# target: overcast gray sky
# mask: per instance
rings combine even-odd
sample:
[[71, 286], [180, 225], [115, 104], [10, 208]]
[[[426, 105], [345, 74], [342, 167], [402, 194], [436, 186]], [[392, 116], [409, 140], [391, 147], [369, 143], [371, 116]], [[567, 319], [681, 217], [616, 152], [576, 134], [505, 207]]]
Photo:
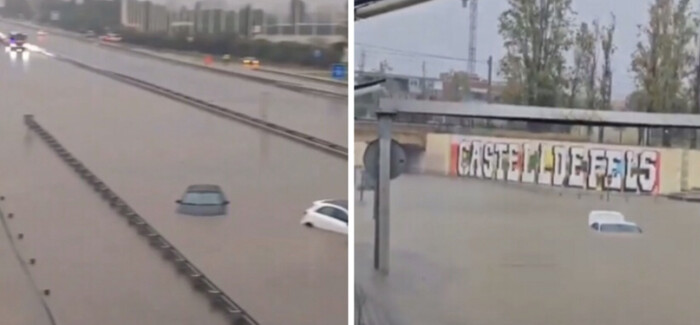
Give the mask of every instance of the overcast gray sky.
[[[390, 48], [407, 51], [428, 53], [454, 57], [466, 58], [468, 47], [468, 10], [462, 8], [462, 0], [435, 0], [435, 1], [355, 23], [355, 40], [357, 44], [355, 52], [356, 67], [360, 65], [363, 49], [365, 54], [365, 70], [375, 70], [382, 59], [387, 59], [396, 73], [422, 75], [421, 63], [426, 62], [426, 71], [428, 76], [436, 76], [441, 72], [447, 72], [450, 68], [466, 70], [466, 62], [414, 56], [407, 53], [395, 53], [385, 48]], [[574, 9], [577, 13], [577, 21], [591, 21], [597, 17], [603, 25], [609, 23], [611, 11], [617, 16], [617, 30], [615, 36], [615, 43], [618, 49], [613, 58], [613, 71], [614, 77], [613, 96], [617, 99], [623, 98], [634, 89], [634, 82], [629, 71], [630, 59], [637, 42], [638, 25], [646, 22], [648, 5], [652, 0], [574, 0]], [[495, 61], [501, 58], [504, 52], [498, 30], [497, 19], [501, 12], [507, 8], [507, 0], [481, 0], [479, 4], [477, 59], [483, 62], [492, 54]], [[486, 64], [479, 63], [477, 72], [485, 76], [487, 71]]]

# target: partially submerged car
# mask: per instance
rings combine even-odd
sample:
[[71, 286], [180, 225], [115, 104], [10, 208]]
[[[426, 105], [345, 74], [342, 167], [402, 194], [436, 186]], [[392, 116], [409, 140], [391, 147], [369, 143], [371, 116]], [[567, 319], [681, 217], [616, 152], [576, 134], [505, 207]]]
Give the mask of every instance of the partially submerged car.
[[227, 215], [227, 207], [229, 203], [220, 187], [216, 185], [203, 184], [201, 185], [192, 185], [187, 188], [182, 198], [175, 202], [178, 204], [177, 213], [196, 216], [210, 216]]
[[347, 200], [320, 200], [312, 203], [312, 206], [305, 211], [305, 214], [300, 223], [311, 228], [317, 228], [344, 234], [348, 234], [348, 204]]
[[596, 232], [605, 233], [642, 233], [641, 228], [635, 223], [625, 220], [624, 215], [619, 212], [615, 211], [594, 210], [589, 213], [588, 223], [590, 228]]

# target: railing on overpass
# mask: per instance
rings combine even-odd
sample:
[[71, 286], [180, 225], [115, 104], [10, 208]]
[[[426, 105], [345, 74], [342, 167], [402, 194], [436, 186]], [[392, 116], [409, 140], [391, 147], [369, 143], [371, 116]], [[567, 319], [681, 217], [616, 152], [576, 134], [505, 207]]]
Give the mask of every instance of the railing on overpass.
[[388, 13], [405, 8], [430, 1], [432, 0], [355, 0], [355, 15], [356, 19], [365, 19]]
[[[417, 133], [443, 133], [542, 139], [564, 141], [585, 142], [679, 148], [700, 148], [700, 130], [690, 126], [700, 120], [700, 116], [689, 114], [670, 114], [614, 111], [597, 111], [578, 109], [490, 104], [479, 102], [469, 102], [463, 103], [386, 99], [417, 108], [423, 105], [451, 107], [449, 111], [426, 113], [410, 113], [402, 112], [394, 117], [394, 125], [403, 132], [415, 131]], [[364, 128], [377, 124], [376, 106], [380, 99], [368, 100], [364, 98], [356, 103], [356, 124]], [[502, 116], [489, 116], [490, 112], [495, 112]]]

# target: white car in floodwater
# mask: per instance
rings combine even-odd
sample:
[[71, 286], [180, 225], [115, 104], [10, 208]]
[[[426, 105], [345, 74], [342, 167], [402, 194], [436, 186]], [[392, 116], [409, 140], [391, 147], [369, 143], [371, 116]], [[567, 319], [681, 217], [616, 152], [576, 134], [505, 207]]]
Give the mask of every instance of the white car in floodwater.
[[301, 224], [311, 228], [317, 228], [344, 234], [348, 234], [348, 204], [347, 200], [321, 200], [313, 202], [311, 207], [306, 210], [304, 216], [301, 221]]
[[596, 232], [605, 233], [642, 233], [641, 228], [635, 223], [625, 220], [624, 215], [616, 211], [612, 211], [594, 210], [589, 213], [588, 223], [590, 228]]

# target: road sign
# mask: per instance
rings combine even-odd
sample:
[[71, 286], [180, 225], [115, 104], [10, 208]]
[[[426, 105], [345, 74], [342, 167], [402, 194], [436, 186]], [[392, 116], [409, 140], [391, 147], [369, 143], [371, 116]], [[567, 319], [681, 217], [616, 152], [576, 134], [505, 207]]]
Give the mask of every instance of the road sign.
[[[390, 179], [394, 179], [401, 175], [405, 170], [407, 162], [407, 159], [405, 151], [402, 145], [396, 141], [392, 139], [391, 144], [390, 157], [391, 155], [390, 168]], [[379, 140], [377, 139], [369, 143], [364, 153], [363, 160], [367, 174], [374, 179], [378, 179], [379, 175]]]
[[332, 67], [332, 78], [337, 79], [346, 79], [347, 77], [347, 66], [344, 64], [334, 64]]

